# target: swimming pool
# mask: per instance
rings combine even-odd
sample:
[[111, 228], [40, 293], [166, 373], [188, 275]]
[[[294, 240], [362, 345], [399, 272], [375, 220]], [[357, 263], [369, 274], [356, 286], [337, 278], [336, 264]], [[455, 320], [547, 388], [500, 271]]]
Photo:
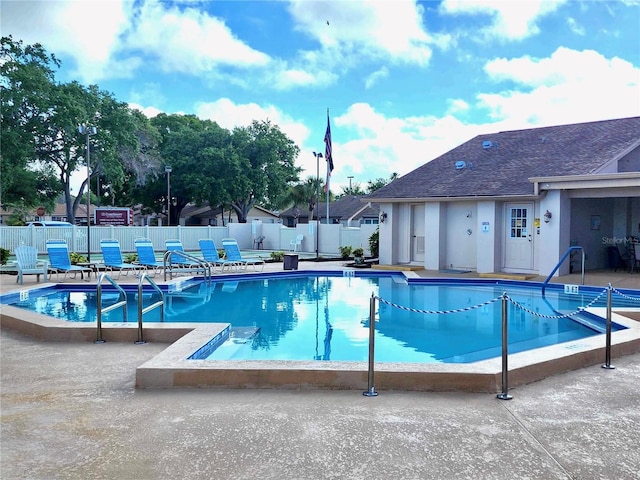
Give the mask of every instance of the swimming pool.
[[[578, 294], [565, 292], [559, 287], [549, 287], [543, 298], [538, 284], [489, 280], [457, 281], [410, 279], [398, 274], [357, 272], [352, 276], [346, 276], [341, 272], [309, 272], [304, 274], [235, 276], [221, 277], [211, 285], [201, 282], [184, 282], [171, 285], [166, 295], [165, 322], [231, 323], [221, 342], [206, 342], [189, 357], [196, 360], [282, 360], [367, 361], [369, 302], [372, 295], [380, 299], [376, 319], [376, 361], [416, 363], [468, 363], [499, 356], [501, 347], [501, 303], [497, 300], [505, 291], [513, 301], [509, 303], [509, 348], [512, 353], [601, 334], [604, 330], [603, 319], [583, 312], [571, 319], [565, 316], [587, 306], [604, 306], [603, 288], [580, 287]], [[14, 297], [10, 304], [73, 322], [95, 322], [96, 293], [85, 287], [70, 289], [57, 287], [36, 290], [21, 300]], [[129, 296], [129, 321], [136, 324], [137, 298], [132, 292]], [[103, 315], [103, 322], [122, 322], [121, 312], [115, 310]], [[160, 321], [159, 311], [153, 311], [143, 318], [146, 324]], [[626, 306], [625, 298], [616, 298], [616, 306]], [[154, 302], [153, 294], [148, 292], [144, 301]], [[109, 297], [109, 290], [105, 289], [102, 300]], [[614, 329], [623, 328], [614, 323]]]

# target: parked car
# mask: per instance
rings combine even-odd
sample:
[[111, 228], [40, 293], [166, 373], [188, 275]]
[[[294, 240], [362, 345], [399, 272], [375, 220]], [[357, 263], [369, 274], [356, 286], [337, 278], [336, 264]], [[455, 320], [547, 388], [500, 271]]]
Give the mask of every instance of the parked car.
[[45, 227], [71, 227], [74, 225], [70, 223], [65, 221], [33, 221], [35, 222], [30, 222], [26, 225], [28, 226]]

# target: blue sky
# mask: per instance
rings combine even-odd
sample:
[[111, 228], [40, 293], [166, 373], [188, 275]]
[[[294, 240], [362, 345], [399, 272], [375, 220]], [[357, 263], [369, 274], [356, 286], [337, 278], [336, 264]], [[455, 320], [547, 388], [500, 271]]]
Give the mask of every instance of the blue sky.
[[[63, 62], [57, 80], [96, 84], [151, 116], [158, 112], [195, 114], [229, 128], [268, 118], [292, 138], [302, 151], [296, 163], [304, 169], [303, 178], [317, 174], [313, 151], [324, 151], [326, 112], [330, 109], [335, 167], [331, 185], [334, 193], [349, 185], [348, 176], [365, 188], [367, 181], [397, 173], [402, 175], [481, 133], [640, 115], [640, 0], [590, 1], [511, 0], [375, 1], [354, 0], [228, 1], [16, 1], [0, 0], [2, 33], [29, 43], [39, 42]], [[320, 165], [320, 175], [324, 177], [325, 165]]]

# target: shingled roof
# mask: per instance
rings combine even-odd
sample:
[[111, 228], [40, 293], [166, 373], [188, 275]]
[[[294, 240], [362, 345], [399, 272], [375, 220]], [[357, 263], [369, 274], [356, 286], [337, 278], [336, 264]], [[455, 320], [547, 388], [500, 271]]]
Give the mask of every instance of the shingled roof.
[[[412, 198], [529, 195], [534, 194], [534, 185], [527, 179], [531, 177], [597, 174], [636, 147], [640, 146], [640, 117], [629, 118], [502, 132], [480, 135], [442, 155], [369, 195], [366, 200]], [[606, 172], [619, 171], [617, 167]]]

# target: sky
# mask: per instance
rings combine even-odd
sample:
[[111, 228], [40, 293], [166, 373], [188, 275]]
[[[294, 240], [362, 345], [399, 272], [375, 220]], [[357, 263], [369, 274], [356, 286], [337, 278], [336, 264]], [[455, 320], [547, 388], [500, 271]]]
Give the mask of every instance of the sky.
[[368, 181], [408, 172], [480, 134], [640, 115], [640, 0], [448, 0], [436, 1], [388, 0], [174, 1], [68, 0], [22, 1], [0, 0], [0, 32], [29, 44], [40, 43], [63, 62], [55, 79], [96, 85], [151, 117], [160, 112], [194, 114], [229, 129], [268, 118], [301, 148], [296, 164], [303, 169], [300, 179], [326, 175], [326, 161], [317, 162], [313, 152], [323, 152], [328, 111], [331, 124], [334, 168], [331, 178], [331, 191], [338, 194], [352, 182], [365, 189]]

